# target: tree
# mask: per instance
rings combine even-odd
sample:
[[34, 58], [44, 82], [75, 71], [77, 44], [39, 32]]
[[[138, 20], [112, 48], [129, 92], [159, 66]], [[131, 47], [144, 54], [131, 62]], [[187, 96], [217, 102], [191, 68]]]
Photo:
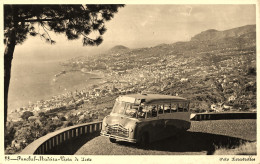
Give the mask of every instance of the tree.
[[4, 139], [5, 144], [5, 148], [8, 146], [6, 145], [10, 145], [15, 136], [16, 131], [15, 127], [13, 123], [10, 123], [9, 127], [8, 125], [6, 129], [7, 133], [6, 131]]
[[256, 68], [254, 67], [251, 67], [247, 68], [247, 75], [254, 75], [255, 77], [256, 73]]
[[46, 114], [44, 112], [40, 112], [37, 114], [41, 117], [46, 117]]
[[29, 117], [32, 116], [33, 116], [33, 112], [27, 111], [25, 111], [21, 116], [22, 119], [26, 121], [26, 119], [27, 121]]
[[[103, 40], [102, 36], [106, 31], [105, 22], [110, 20], [113, 18], [114, 14], [118, 12], [118, 8], [125, 5], [4, 5], [4, 42], [5, 46], [4, 57], [4, 121], [6, 126], [8, 103], [8, 93], [11, 74], [11, 68], [13, 56], [14, 51], [17, 44], [22, 44], [28, 35], [33, 36], [38, 36], [44, 39], [51, 44], [56, 43], [51, 37], [47, 31], [52, 31], [56, 33], [65, 34], [69, 40], [73, 40], [82, 37], [82, 41], [84, 46], [90, 45], [91, 46], [97, 46], [101, 44]], [[96, 37], [94, 39], [88, 36], [93, 32], [97, 32]], [[37, 32], [37, 28], [41, 28], [45, 32], [41, 33]]]

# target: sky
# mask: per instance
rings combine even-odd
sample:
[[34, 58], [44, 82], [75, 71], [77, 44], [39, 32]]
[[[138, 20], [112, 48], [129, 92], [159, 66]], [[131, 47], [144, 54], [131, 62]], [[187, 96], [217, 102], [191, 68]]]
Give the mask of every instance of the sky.
[[103, 35], [104, 41], [100, 46], [96, 47], [83, 46], [81, 39], [72, 41], [68, 41], [64, 35], [58, 35], [54, 33], [50, 33], [51, 37], [57, 42], [55, 45], [51, 45], [42, 40], [38, 37], [30, 37], [21, 45], [16, 46], [14, 57], [14, 59], [23, 60], [28, 57], [31, 60], [35, 59], [38, 60], [61, 59], [70, 58], [73, 56], [82, 56], [91, 54], [100, 53], [109, 49], [116, 45], [123, 45], [130, 48], [152, 47], [164, 43], [168, 44], [180, 41], [189, 41], [191, 37], [203, 31], [210, 29], [215, 29], [220, 31], [246, 25], [251, 24], [256, 24], [256, 5], [174, 5], [134, 5], [130, 4], [120, 9], [111, 21], [106, 22], [107, 32]]

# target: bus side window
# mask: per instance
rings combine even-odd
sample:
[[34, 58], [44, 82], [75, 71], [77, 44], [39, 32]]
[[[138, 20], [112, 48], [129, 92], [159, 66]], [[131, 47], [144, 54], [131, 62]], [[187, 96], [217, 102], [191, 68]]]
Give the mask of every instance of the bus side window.
[[163, 114], [163, 105], [158, 105], [158, 114]]
[[144, 106], [140, 105], [137, 112], [138, 118], [145, 118], [146, 115], [145, 108]]
[[155, 105], [151, 105], [146, 107], [148, 112], [147, 113], [147, 118], [156, 117], [157, 117], [157, 113], [156, 106]]
[[152, 110], [152, 115], [153, 117], [157, 117], [157, 106], [155, 105], [153, 105]]
[[184, 104], [183, 103], [179, 103], [178, 108], [178, 112], [183, 112], [184, 108]]
[[188, 112], [188, 104], [186, 102], [184, 105], [184, 112]]
[[164, 107], [164, 113], [170, 113], [171, 105], [172, 104], [165, 104]]
[[171, 103], [171, 113], [176, 112], [177, 112], [177, 110], [178, 104], [173, 103], [172, 105]]

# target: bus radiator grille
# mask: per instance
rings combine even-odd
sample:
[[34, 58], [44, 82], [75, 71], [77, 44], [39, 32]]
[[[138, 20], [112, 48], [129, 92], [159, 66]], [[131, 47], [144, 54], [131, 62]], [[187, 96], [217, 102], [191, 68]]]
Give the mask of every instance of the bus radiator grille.
[[124, 137], [128, 137], [129, 135], [129, 130], [123, 127], [121, 126], [123, 125], [117, 124], [113, 125], [108, 126], [108, 133], [116, 136]]

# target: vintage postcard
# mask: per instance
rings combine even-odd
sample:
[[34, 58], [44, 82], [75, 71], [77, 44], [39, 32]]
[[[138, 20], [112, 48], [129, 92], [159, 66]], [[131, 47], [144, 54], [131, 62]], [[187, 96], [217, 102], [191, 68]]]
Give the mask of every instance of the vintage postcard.
[[258, 69], [257, 65], [259, 37], [259, 0], [227, 1], [160, 1], [156, 0], [150, 1], [47, 1], [40, 2], [25, 0], [20, 2], [3, 0], [1, 4], [1, 29], [2, 65], [1, 70], [3, 77], [2, 85], [1, 136], [1, 154], [0, 163], [45, 163], [49, 162], [68, 163], [206, 163], [260, 163], [257, 148], [257, 75]]

